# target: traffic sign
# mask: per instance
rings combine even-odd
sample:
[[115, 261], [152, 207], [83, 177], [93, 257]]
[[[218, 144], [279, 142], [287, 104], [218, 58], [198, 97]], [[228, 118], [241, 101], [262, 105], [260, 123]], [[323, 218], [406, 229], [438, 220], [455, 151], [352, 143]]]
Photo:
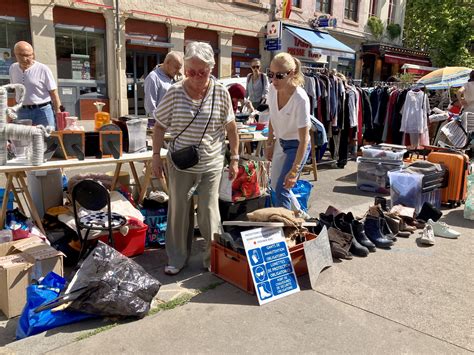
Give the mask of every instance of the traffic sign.
[[252, 276], [259, 304], [262, 305], [269, 302], [289, 295], [300, 291], [290, 254], [284, 236], [282, 228], [259, 228], [241, 232], [242, 238]]

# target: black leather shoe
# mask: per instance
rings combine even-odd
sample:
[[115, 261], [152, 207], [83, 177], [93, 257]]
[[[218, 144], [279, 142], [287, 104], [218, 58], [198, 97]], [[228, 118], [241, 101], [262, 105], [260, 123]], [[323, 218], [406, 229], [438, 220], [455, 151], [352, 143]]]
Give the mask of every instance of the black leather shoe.
[[368, 256], [369, 252], [368, 248], [360, 244], [355, 237], [352, 228], [351, 224], [345, 221], [346, 213], [341, 213], [334, 218], [334, 226], [341, 231], [349, 235], [351, 235], [352, 239], [350, 250], [351, 253], [357, 256], [365, 257]]
[[352, 243], [349, 251], [354, 255], [362, 257], [367, 257], [369, 254], [369, 249], [358, 242], [354, 236], [352, 239]]
[[386, 239], [380, 229], [380, 219], [377, 217], [367, 216], [364, 225], [364, 230], [367, 237], [375, 244], [377, 248], [388, 248], [393, 245], [393, 241]]
[[351, 224], [352, 226], [353, 234], [355, 238], [361, 245], [365, 247], [371, 252], [375, 252], [376, 248], [375, 244], [370, 241], [367, 237], [364, 228], [364, 224], [356, 220], [353, 220]]

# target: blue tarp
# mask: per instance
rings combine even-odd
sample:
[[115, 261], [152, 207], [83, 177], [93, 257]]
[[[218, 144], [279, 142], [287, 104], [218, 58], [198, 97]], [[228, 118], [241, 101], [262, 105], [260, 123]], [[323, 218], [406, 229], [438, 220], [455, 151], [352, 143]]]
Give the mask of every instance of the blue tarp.
[[314, 49], [320, 49], [321, 54], [325, 55], [341, 57], [353, 59], [355, 58], [355, 50], [354, 50], [336, 39], [327, 33], [285, 25], [284, 24], [284, 28], [291, 32], [295, 36], [311, 45]]

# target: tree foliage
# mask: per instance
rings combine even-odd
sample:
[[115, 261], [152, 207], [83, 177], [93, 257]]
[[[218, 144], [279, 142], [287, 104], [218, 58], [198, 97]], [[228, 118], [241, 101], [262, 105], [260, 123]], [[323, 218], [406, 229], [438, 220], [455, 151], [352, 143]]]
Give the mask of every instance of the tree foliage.
[[367, 26], [375, 38], [379, 40], [382, 35], [384, 30], [384, 28], [383, 24], [380, 18], [373, 16], [372, 16], [368, 18]]
[[430, 54], [433, 65], [441, 67], [448, 66], [461, 66], [474, 67], [474, 60], [473, 53], [469, 51], [474, 42], [474, 2], [471, 0], [407, 0], [404, 29], [404, 36], [403, 40], [406, 47], [428, 51]]

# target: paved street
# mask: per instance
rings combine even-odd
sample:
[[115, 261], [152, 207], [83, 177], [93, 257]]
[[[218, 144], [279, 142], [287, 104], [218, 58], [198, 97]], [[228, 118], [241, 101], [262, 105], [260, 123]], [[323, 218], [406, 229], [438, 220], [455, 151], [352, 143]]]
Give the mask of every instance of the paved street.
[[[240, 352], [278, 353], [299, 351], [325, 353], [466, 353], [474, 351], [473, 324], [473, 309], [474, 273], [471, 263], [474, 247], [473, 222], [462, 219], [462, 209], [444, 210], [443, 220], [463, 233], [458, 240], [436, 238], [436, 245], [428, 248], [417, 245], [416, 234], [407, 239], [400, 238], [392, 250], [378, 250], [366, 257], [336, 263], [319, 276], [317, 291], [311, 290], [308, 276], [298, 278], [302, 292], [260, 307], [255, 298], [224, 282], [210, 273], [202, 273], [198, 255], [200, 243], [197, 239], [191, 265], [176, 277], [168, 277], [161, 272], [166, 260], [163, 250], [149, 250], [143, 255], [135, 259], [163, 283], [154, 305], [165, 309], [138, 321], [118, 324], [113, 321], [97, 320], [85, 322], [57, 329], [16, 342], [12, 342], [17, 319], [1, 322], [0, 345], [4, 345], [3, 351], [21, 354], [36, 353], [158, 353], [206, 352], [217, 353]], [[355, 188], [356, 164], [352, 161], [344, 170], [330, 169], [319, 170], [319, 181], [314, 183], [311, 201], [311, 211], [313, 215], [325, 210], [329, 204], [362, 216], [373, 199], [373, 194], [363, 193]]]

